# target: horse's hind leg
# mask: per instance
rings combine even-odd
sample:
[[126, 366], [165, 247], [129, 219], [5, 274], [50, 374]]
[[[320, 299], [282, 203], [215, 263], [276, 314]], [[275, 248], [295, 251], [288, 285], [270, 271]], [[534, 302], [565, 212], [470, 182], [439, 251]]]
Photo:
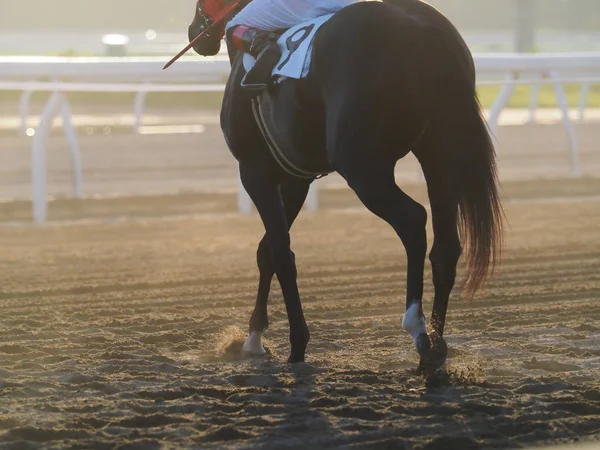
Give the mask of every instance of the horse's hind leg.
[[[267, 311], [267, 305], [271, 282], [275, 273], [271, 256], [269, 242], [266, 233], [259, 244], [257, 251], [257, 263], [259, 270], [259, 284], [255, 307], [250, 319], [249, 328], [249, 335], [243, 347], [243, 351], [247, 354], [253, 356], [264, 355], [265, 351], [262, 342], [262, 335], [269, 325]], [[280, 189], [289, 230], [304, 204], [310, 185], [310, 181], [306, 180], [290, 180], [289, 182], [282, 184]], [[292, 259], [294, 255], [292, 251]]]
[[394, 165], [381, 162], [377, 168], [373, 163], [373, 156], [360, 163], [344, 164], [340, 172], [344, 177], [366, 207], [372, 212], [390, 224], [396, 232], [404, 245], [407, 256], [407, 279], [406, 306], [407, 310], [403, 323], [403, 328], [410, 333], [418, 351], [423, 356], [429, 349], [429, 340], [427, 336], [425, 320], [422, 308], [423, 282], [424, 262], [427, 248], [426, 229], [427, 214], [425, 208], [406, 194], [396, 185], [393, 171]]
[[[441, 169], [437, 164], [429, 162], [426, 158], [421, 161], [427, 184], [431, 207], [434, 236], [434, 241], [429, 257], [432, 267], [433, 284], [435, 289], [431, 323], [433, 331], [431, 338], [433, 343], [438, 343], [436, 351], [432, 351], [430, 365], [439, 366], [445, 361], [447, 350], [443, 338], [446, 315], [450, 294], [454, 286], [456, 275], [456, 267], [461, 254], [461, 244], [457, 226], [458, 202], [451, 194], [452, 190], [444, 187], [444, 177]], [[433, 151], [430, 147], [427, 151]]]

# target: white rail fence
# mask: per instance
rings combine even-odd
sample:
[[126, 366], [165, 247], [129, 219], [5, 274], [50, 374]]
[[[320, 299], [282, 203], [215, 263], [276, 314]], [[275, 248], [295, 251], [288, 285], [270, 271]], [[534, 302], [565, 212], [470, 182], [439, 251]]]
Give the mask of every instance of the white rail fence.
[[[65, 92], [136, 92], [133, 108], [135, 118], [134, 127], [137, 132], [142, 120], [145, 97], [150, 92], [209, 92], [222, 91], [230, 69], [228, 59], [222, 55], [211, 58], [184, 58], [166, 71], [160, 70], [167, 58], [63, 58], [41, 57], [0, 57], [0, 90], [22, 92], [19, 108], [21, 132], [25, 132], [30, 98], [33, 92], [43, 91], [52, 93], [40, 117], [32, 142], [32, 181], [33, 215], [35, 223], [44, 223], [47, 218], [46, 167], [46, 143], [54, 118], [61, 114], [73, 164], [73, 194], [81, 198], [83, 191], [82, 168], [77, 135], [73, 124], [69, 105]], [[566, 54], [474, 54], [478, 77], [478, 85], [500, 85], [501, 90], [490, 110], [488, 120], [492, 133], [497, 130], [499, 117], [519, 84], [533, 85], [530, 106], [530, 116], [533, 121], [540, 87], [544, 83], [552, 84], [568, 136], [572, 176], [580, 176], [580, 167], [576, 133], [569, 113], [564, 84], [575, 82], [582, 83], [579, 106], [579, 119], [583, 118], [590, 86], [594, 82], [600, 82], [600, 53], [570, 53]], [[248, 214], [253, 206], [240, 185], [238, 198], [239, 210]], [[307, 208], [314, 210], [318, 207], [317, 188], [315, 182], [307, 201]]]

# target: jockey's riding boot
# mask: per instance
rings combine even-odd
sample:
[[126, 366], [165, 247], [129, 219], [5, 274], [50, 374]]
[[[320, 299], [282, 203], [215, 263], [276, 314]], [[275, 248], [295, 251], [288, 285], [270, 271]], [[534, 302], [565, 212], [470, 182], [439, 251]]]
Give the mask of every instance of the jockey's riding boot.
[[267, 87], [271, 79], [272, 72], [281, 57], [281, 51], [277, 42], [278, 34], [271, 32], [267, 32], [253, 28], [240, 25], [233, 28], [230, 32], [230, 37], [236, 48], [246, 52], [256, 58], [255, 64], [246, 74], [242, 80], [242, 86], [249, 90], [260, 91]]

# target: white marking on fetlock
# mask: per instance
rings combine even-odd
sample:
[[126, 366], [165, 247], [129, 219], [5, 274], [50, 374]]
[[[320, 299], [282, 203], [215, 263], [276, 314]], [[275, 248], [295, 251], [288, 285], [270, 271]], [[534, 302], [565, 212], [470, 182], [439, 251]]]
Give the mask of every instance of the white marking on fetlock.
[[266, 352], [262, 344], [262, 338], [263, 332], [251, 331], [247, 339], [243, 345], [242, 350], [243, 353], [250, 356], [262, 356], [266, 354]]
[[416, 346], [418, 336], [424, 333], [427, 334], [426, 323], [425, 318], [422, 312], [422, 307], [420, 301], [416, 301], [407, 309], [403, 319], [402, 326], [404, 330], [412, 336], [413, 341]]

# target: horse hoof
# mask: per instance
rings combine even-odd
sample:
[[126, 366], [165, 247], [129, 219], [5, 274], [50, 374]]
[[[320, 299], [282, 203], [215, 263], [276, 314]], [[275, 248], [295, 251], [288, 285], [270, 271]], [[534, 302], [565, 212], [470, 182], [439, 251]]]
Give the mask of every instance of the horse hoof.
[[416, 347], [418, 352], [421, 357], [419, 368], [420, 372], [433, 372], [440, 368], [445, 362], [447, 358], [448, 348], [444, 339], [436, 333], [434, 332], [429, 335], [423, 333], [418, 336], [416, 342]]
[[305, 354], [310, 338], [310, 334], [308, 329], [305, 324], [303, 330], [299, 333], [291, 333], [290, 338], [291, 348], [290, 355], [287, 362], [290, 364], [293, 364], [305, 361]]
[[305, 363], [304, 358], [300, 358], [290, 355], [290, 356], [287, 361], [288, 364], [292, 364]]
[[301, 353], [292, 351], [288, 359], [288, 364], [292, 364], [301, 363], [305, 361], [305, 357], [304, 352]]
[[242, 347], [242, 354], [246, 356], [263, 356], [267, 353], [262, 344], [262, 332], [251, 331], [247, 339]]

